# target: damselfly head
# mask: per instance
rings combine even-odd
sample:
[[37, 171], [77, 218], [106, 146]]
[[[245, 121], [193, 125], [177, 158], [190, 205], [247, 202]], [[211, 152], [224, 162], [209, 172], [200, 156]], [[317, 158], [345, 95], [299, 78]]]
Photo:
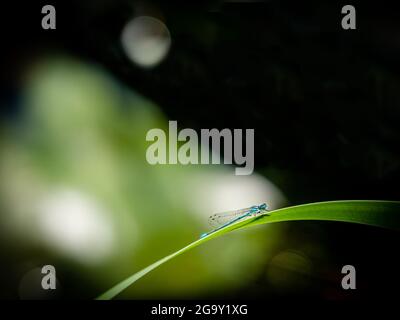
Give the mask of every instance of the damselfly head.
[[265, 211], [269, 208], [268, 207], [266, 203], [264, 203], [260, 205], [259, 204], [258, 209], [261, 211]]

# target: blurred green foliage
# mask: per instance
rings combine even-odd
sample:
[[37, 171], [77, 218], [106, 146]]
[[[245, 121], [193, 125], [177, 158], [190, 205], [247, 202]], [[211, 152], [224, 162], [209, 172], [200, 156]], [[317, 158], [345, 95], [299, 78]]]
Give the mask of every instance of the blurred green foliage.
[[[26, 74], [26, 83], [22, 93], [22, 111], [19, 119], [2, 125], [0, 168], [2, 178], [0, 183], [3, 211], [1, 215], [3, 236], [15, 239], [20, 264], [34, 256], [38, 264], [51, 260], [56, 267], [66, 294], [72, 296], [93, 297], [106, 288], [197, 237], [200, 232], [209, 228], [206, 223], [209, 214], [207, 202], [211, 192], [225, 192], [222, 188], [210, 189], [206, 182], [219, 181], [232, 174], [222, 167], [188, 166], [177, 165], [151, 166], [146, 162], [145, 153], [148, 144], [145, 139], [148, 130], [156, 127], [166, 129], [166, 119], [157, 106], [146, 99], [120, 85], [98, 67], [79, 62], [67, 57], [49, 57], [35, 65]], [[268, 237], [264, 236], [267, 230], [260, 229], [232, 234], [223, 241], [217, 241], [178, 259], [173, 265], [167, 265], [124, 293], [122, 297], [179, 297], [198, 296], [238, 288], [260, 271], [279, 233], [279, 228], [268, 229]], [[49, 231], [48, 221], [55, 225], [57, 232]], [[50, 211], [43, 221], [43, 207]], [[198, 202], [204, 205], [196, 208]], [[79, 215], [83, 211], [83, 221]]]

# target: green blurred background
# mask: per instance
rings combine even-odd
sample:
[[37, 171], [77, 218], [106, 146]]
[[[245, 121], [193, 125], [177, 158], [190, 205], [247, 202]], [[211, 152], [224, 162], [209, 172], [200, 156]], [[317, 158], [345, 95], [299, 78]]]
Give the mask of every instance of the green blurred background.
[[[86, 283], [92, 284], [92, 288], [79, 289], [94, 294], [126, 276], [198, 237], [201, 232], [211, 228], [207, 223], [209, 213], [249, 206], [267, 199], [270, 206], [275, 208], [284, 204], [284, 196], [274, 185], [260, 175], [235, 176], [233, 170], [220, 167], [172, 165], [154, 166], [147, 163], [145, 156], [147, 147], [152, 143], [145, 140], [147, 131], [153, 128], [162, 128], [168, 131], [167, 119], [156, 105], [115, 81], [103, 69], [66, 57], [47, 57], [28, 70], [22, 92], [21, 113], [18, 120], [3, 127], [1, 149], [2, 237], [15, 245], [14, 254], [20, 250], [25, 260], [19, 268], [33, 267], [39, 263], [53, 264], [60, 275], [60, 288], [69, 284], [68, 276], [76, 276]], [[180, 297], [204, 293], [209, 287], [223, 285], [224, 290], [238, 287], [259, 268], [279, 232], [279, 227], [269, 231], [270, 241], [263, 241], [262, 230], [230, 235], [229, 246], [222, 243], [212, 244], [207, 248], [185, 256], [172, 265], [163, 268], [142, 285], [136, 286], [126, 293], [126, 297]], [[29, 279], [22, 281], [19, 289], [22, 296], [31, 294]]]

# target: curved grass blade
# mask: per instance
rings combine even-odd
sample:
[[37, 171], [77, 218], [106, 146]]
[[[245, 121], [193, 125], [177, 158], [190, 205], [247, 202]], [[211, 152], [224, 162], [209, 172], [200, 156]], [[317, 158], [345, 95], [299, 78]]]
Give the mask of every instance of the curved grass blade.
[[390, 201], [354, 200], [337, 201], [313, 203], [283, 208], [273, 211], [269, 211], [269, 215], [263, 215], [247, 219], [221, 229], [202, 238], [195, 241], [181, 249], [161, 259], [147, 267], [125, 279], [98, 297], [99, 300], [107, 300], [111, 299], [145, 275], [164, 263], [185, 252], [196, 247], [205, 242], [235, 229], [267, 223], [300, 220], [320, 220], [356, 223], [380, 227], [400, 230], [400, 202]]

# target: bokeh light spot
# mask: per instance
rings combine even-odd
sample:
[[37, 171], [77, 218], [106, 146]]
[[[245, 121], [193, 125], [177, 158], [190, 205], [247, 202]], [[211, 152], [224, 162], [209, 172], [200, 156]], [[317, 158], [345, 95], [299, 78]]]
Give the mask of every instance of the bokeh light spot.
[[39, 227], [42, 236], [47, 244], [54, 248], [67, 254], [83, 263], [92, 263], [100, 261], [111, 253], [113, 242], [113, 235], [112, 224], [96, 202], [95, 203], [83, 194], [73, 190], [63, 190], [50, 195], [44, 198], [39, 205]]
[[122, 32], [121, 41], [126, 54], [131, 60], [131, 61], [140, 66], [147, 68], [156, 66], [158, 64], [164, 59], [168, 52], [171, 44], [171, 39], [169, 31], [165, 24], [156, 18], [147, 16], [139, 16], [141, 17], [136, 17], [127, 23]]

